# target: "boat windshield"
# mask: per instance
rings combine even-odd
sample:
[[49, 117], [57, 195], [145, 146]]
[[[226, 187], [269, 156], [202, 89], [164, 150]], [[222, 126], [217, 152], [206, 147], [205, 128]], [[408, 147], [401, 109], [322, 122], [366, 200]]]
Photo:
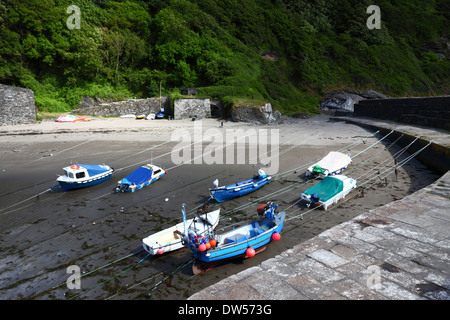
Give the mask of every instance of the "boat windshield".
[[85, 172], [84, 171], [82, 172], [77, 172], [76, 175], [77, 180], [78, 179], [85, 178]]

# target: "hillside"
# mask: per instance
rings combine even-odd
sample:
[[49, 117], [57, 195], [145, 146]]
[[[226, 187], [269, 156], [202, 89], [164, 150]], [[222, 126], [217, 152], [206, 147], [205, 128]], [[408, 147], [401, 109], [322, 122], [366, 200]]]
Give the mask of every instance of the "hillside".
[[[318, 0], [313, 3], [303, 0], [175, 0], [129, 1], [87, 0], [5, 0], [0, 3], [0, 83], [30, 88], [35, 92], [36, 105], [41, 111], [58, 112], [74, 109], [83, 95], [109, 99], [127, 99], [131, 97], [149, 97], [159, 95], [160, 85], [164, 94], [177, 92], [177, 88], [197, 87], [200, 95], [221, 99], [229, 106], [241, 99], [271, 102], [276, 109], [288, 114], [299, 112], [317, 112], [318, 101], [325, 92], [338, 88], [373, 89], [390, 96], [414, 96], [450, 94], [450, 48], [449, 23], [450, 3], [445, 0], [372, 1], [366, 0]], [[370, 16], [365, 10], [374, 3], [381, 8], [381, 29], [369, 29], [365, 23]], [[70, 29], [68, 23], [73, 12], [67, 10], [72, 4], [80, 8], [80, 28]]]

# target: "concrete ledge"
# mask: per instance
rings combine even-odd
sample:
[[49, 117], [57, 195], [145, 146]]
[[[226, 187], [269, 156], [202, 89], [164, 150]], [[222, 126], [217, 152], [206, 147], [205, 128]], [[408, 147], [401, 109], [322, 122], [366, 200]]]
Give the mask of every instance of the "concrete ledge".
[[330, 120], [339, 121], [344, 121], [348, 123], [359, 125], [370, 129], [374, 131], [378, 130], [385, 135], [394, 130], [388, 139], [394, 140], [402, 135], [404, 136], [397, 144], [402, 147], [406, 146], [417, 138], [417, 140], [408, 150], [409, 154], [413, 153], [432, 142], [424, 151], [417, 155], [417, 159], [429, 167], [444, 175], [450, 168], [450, 135], [448, 131], [441, 129], [436, 129], [427, 127], [423, 127], [415, 125], [400, 124], [392, 121], [367, 118], [353, 117], [331, 117]]

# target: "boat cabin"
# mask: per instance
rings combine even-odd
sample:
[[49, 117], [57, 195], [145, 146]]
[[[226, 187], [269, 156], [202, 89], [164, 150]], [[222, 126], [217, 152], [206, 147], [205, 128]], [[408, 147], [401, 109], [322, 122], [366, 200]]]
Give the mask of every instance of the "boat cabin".
[[76, 165], [71, 165], [71, 166], [63, 168], [64, 171], [66, 176], [71, 179], [75, 180], [89, 178], [89, 174], [86, 168]]

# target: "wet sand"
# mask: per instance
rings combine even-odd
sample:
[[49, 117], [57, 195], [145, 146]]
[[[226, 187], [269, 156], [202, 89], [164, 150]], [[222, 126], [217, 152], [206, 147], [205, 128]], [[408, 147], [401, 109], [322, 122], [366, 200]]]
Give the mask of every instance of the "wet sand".
[[[265, 251], [250, 259], [240, 259], [229, 262], [205, 274], [193, 276], [189, 262], [191, 255], [186, 249], [159, 256], [147, 256], [141, 245], [142, 238], [181, 221], [180, 206], [184, 202], [190, 215], [209, 198], [208, 190], [217, 177], [222, 185], [250, 178], [260, 168], [269, 169], [263, 165], [252, 165], [248, 160], [243, 164], [176, 164], [170, 156], [179, 143], [170, 139], [173, 130], [184, 129], [193, 136], [195, 122], [187, 120], [169, 121], [155, 121], [120, 119], [94, 119], [90, 122], [76, 123], [43, 122], [39, 124], [0, 128], [0, 267], [0, 299], [183, 299], [223, 278], [248, 268], [359, 214], [403, 197], [435, 181], [439, 176], [414, 159], [386, 179], [380, 179], [362, 195], [355, 191], [345, 202], [329, 211], [317, 210], [310, 212], [299, 199], [300, 193], [317, 182], [301, 183], [305, 168], [283, 174], [287, 171], [315, 161], [328, 153], [358, 143], [355, 147], [345, 150], [351, 156], [367, 150], [354, 159], [347, 174], [357, 180], [372, 168], [383, 171], [385, 167], [377, 167], [385, 161], [393, 165], [392, 157], [400, 148], [395, 145], [387, 149], [391, 141], [386, 140], [366, 150], [382, 136], [364, 138], [372, 133], [360, 127], [340, 122], [330, 122], [325, 115], [309, 119], [284, 119], [283, 123], [263, 126], [226, 122], [210, 119], [201, 120], [202, 130], [255, 129], [279, 130], [279, 168], [274, 181], [250, 195], [219, 204], [212, 202], [208, 205], [208, 211], [220, 207], [222, 214], [217, 233], [224, 226], [256, 218], [256, 207], [269, 199], [279, 204], [288, 217], [281, 240], [268, 245]], [[97, 186], [68, 192], [48, 191], [55, 183], [56, 176], [71, 162], [91, 164], [105, 163], [115, 168], [112, 179]], [[151, 161], [168, 169], [168, 174], [150, 186], [132, 194], [112, 192], [118, 181], [141, 165]], [[82, 273], [81, 289], [68, 289], [66, 280], [72, 275], [66, 272], [69, 265], [78, 265]], [[274, 193], [280, 190], [288, 190], [283, 193]]]

